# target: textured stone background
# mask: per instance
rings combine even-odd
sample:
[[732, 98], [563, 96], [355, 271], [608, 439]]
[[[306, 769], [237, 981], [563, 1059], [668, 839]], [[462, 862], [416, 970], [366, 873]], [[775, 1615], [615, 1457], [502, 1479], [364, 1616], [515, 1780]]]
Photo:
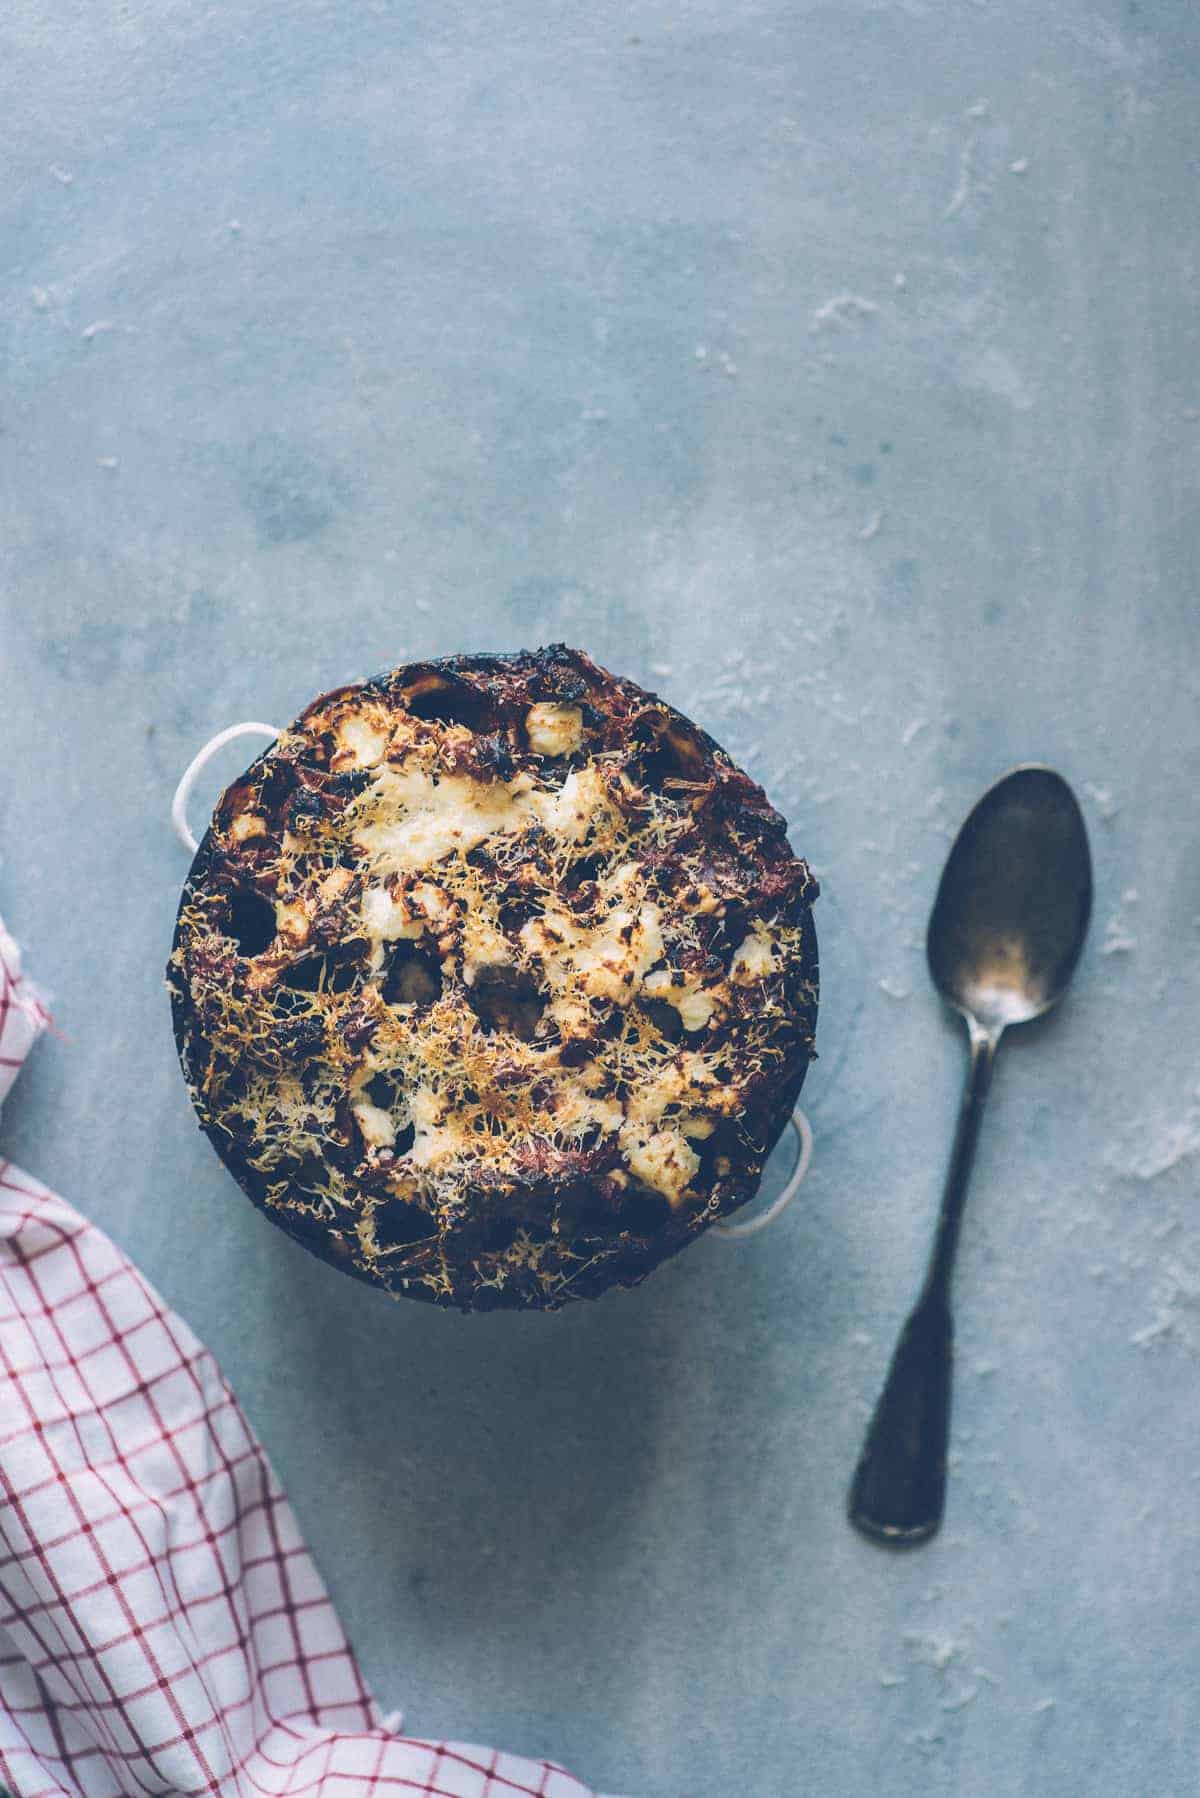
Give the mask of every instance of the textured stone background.
[[[64, 1040], [44, 1043], [4, 1116], [5, 1150], [100, 1219], [216, 1349], [277, 1459], [379, 1693], [412, 1727], [556, 1754], [597, 1785], [647, 1798], [792, 1798], [795, 1793], [1180, 1793], [1194, 1789], [1200, 1560], [1200, 1408], [1198, 651], [1200, 19], [1191, 0], [960, 0], [677, 0], [612, 7], [327, 0], [10, 0], [0, 19], [0, 515], [5, 783], [0, 901], [55, 1000]], [[573, 639], [696, 714], [765, 782], [824, 881], [822, 1055], [806, 1090], [818, 1148], [804, 1200], [773, 1233], [737, 1249], [709, 1239], [635, 1293], [552, 1319], [460, 1319], [377, 1299], [320, 1267], [254, 1216], [195, 1129], [175, 1063], [161, 972], [185, 860], [166, 828], [172, 784], [197, 744], [237, 717], [289, 718], [315, 691], [410, 655]], [[844, 1525], [843, 1490], [929, 1235], [964, 1056], [925, 979], [921, 934], [949, 834], [986, 782], [1031, 756], [1060, 766], [1085, 797], [1099, 879], [1093, 940], [1064, 1013], [1003, 1054], [963, 1242], [953, 1492], [944, 1536], [904, 1560], [875, 1552]]]

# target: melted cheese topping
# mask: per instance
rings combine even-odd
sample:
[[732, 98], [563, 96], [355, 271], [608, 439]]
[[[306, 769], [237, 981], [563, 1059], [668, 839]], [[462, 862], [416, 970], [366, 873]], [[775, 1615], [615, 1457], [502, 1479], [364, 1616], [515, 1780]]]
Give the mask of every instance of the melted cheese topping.
[[779, 964], [774, 943], [766, 927], [757, 921], [732, 958], [729, 976], [735, 985], [751, 985], [766, 979], [778, 970]]
[[618, 816], [603, 771], [599, 766], [592, 765], [571, 772], [557, 793], [536, 793], [529, 796], [529, 810], [551, 835], [566, 845], [578, 844], [592, 831], [608, 839], [618, 827]]
[[410, 1109], [415, 1135], [409, 1158], [415, 1168], [435, 1170], [460, 1153], [463, 1145], [463, 1131], [461, 1123], [454, 1115], [448, 1096], [426, 1088], [418, 1088], [411, 1096]]
[[[660, 1194], [673, 1214], [702, 1216], [714, 1183], [732, 1166], [723, 1149], [706, 1168], [704, 1145], [719, 1129], [735, 1130], [747, 1107], [747, 1081], [776, 1066], [793, 1024], [781, 977], [803, 961], [801, 921], [755, 922], [736, 952], [717, 963], [729, 875], [714, 877], [704, 836], [695, 836], [689, 791], [642, 786], [619, 756], [601, 751], [565, 772], [521, 754], [507, 778], [482, 778], [473, 733], [461, 724], [425, 720], [354, 693], [331, 699], [302, 732], [284, 733], [273, 754], [309, 755], [314, 737], [329, 745], [329, 770], [355, 776], [355, 788], [294, 835], [280, 828], [274, 943], [248, 956], [232, 955], [217, 892], [198, 897], [189, 927], [188, 988], [218, 1050], [232, 1043], [253, 1077], [224, 1087], [231, 1058], [211, 1057], [202, 1104], [241, 1143], [272, 1204], [291, 1205], [290, 1171], [300, 1164], [326, 1170], [303, 1204], [329, 1221], [358, 1204], [346, 1241], [369, 1269], [375, 1256], [413, 1257], [434, 1296], [450, 1292], [448, 1262], [416, 1246], [387, 1247], [377, 1210], [390, 1194], [429, 1216], [432, 1235], [456, 1230], [465, 1194], [535, 1192], [578, 1186], [581, 1167], [596, 1167], [615, 1207], [622, 1193]], [[582, 708], [550, 700], [530, 706], [520, 721], [529, 752], [551, 763], [585, 748]], [[547, 1256], [526, 1229], [488, 1262], [493, 1280], [544, 1266]], [[261, 798], [233, 817], [230, 841], [258, 845], [271, 831]], [[284, 977], [333, 950], [344, 958], [307, 983]], [[304, 1041], [305, 1080], [297, 1079], [292, 1041]], [[679, 1028], [661, 1028], [662, 1002], [678, 1013]]]
[[396, 1138], [396, 1127], [390, 1113], [367, 1101], [359, 1101], [352, 1106], [352, 1111], [367, 1144], [372, 1148], [391, 1147]]
[[362, 712], [350, 712], [339, 720], [335, 732], [337, 750], [332, 763], [338, 769], [362, 768], [376, 765], [382, 760], [391, 738], [391, 732], [386, 715], [379, 715], [378, 707]]
[[646, 974], [664, 952], [657, 905], [643, 904], [635, 910], [616, 906], [598, 927], [583, 927], [560, 905], [525, 925], [519, 937], [526, 951], [539, 959], [555, 994], [570, 996], [573, 988], [590, 998], [607, 999], [619, 1005], [630, 1005], [641, 990]]
[[526, 715], [526, 731], [530, 746], [536, 754], [553, 757], [569, 755], [579, 750], [583, 742], [582, 712], [579, 707], [554, 703], [540, 703], [533, 706]]
[[679, 1014], [683, 1028], [690, 1032], [701, 1030], [711, 1021], [716, 1005], [714, 995], [697, 983], [664, 968], [649, 975], [645, 983], [647, 993], [673, 1006]]
[[682, 1202], [689, 1183], [700, 1167], [700, 1158], [689, 1146], [681, 1130], [674, 1129], [643, 1133], [637, 1125], [625, 1124], [621, 1131], [621, 1139], [631, 1171], [648, 1187], [662, 1194], [674, 1208]]
[[491, 835], [514, 832], [529, 820], [529, 812], [509, 788], [499, 783], [485, 784], [465, 775], [438, 776], [420, 767], [397, 769], [388, 767], [375, 776], [371, 791], [373, 813], [383, 815], [378, 821], [364, 824], [355, 834], [355, 843], [377, 873], [421, 871], [432, 867], [452, 854], [464, 854]]
[[462, 977], [467, 986], [473, 986], [481, 969], [512, 966], [515, 958], [513, 944], [487, 915], [478, 911], [468, 911], [462, 922], [461, 940], [462, 956]]
[[409, 872], [432, 867], [449, 856], [464, 854], [491, 836], [517, 834], [537, 823], [565, 843], [578, 843], [593, 827], [612, 827], [615, 814], [602, 772], [595, 766], [572, 772], [557, 792], [534, 789], [527, 778], [507, 783], [485, 783], [465, 775], [445, 775], [417, 766], [398, 770], [389, 766], [375, 774], [369, 794], [372, 821], [362, 824], [354, 840], [378, 874]]
[[426, 919], [415, 910], [407, 894], [395, 895], [385, 886], [366, 887], [362, 897], [361, 915], [364, 932], [370, 938], [379, 942], [390, 942], [406, 938], [419, 938], [425, 929]]
[[275, 909], [276, 928], [279, 935], [294, 947], [302, 945], [308, 941], [311, 931], [307, 907], [302, 900], [287, 902], [277, 902]]

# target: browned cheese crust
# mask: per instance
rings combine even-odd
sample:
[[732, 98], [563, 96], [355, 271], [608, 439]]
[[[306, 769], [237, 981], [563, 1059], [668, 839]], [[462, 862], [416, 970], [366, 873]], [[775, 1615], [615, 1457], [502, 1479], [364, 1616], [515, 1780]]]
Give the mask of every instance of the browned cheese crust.
[[760, 788], [706, 735], [664, 702], [562, 645], [534, 653], [461, 657], [405, 667], [318, 698], [223, 795], [185, 884], [168, 971], [181, 1062], [202, 1126], [243, 1188], [270, 1218], [334, 1265], [391, 1291], [465, 1309], [552, 1308], [643, 1276], [753, 1194], [813, 1056], [818, 964], [810, 908], [818, 887]]

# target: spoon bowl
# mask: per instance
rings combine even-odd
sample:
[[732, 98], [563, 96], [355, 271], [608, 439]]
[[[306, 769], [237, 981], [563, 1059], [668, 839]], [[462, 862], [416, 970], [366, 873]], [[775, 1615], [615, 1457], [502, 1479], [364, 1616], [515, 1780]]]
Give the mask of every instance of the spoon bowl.
[[1077, 963], [1089, 921], [1092, 896], [1091, 862], [1084, 820], [1074, 795], [1064, 779], [1046, 766], [1026, 765], [1013, 770], [983, 796], [962, 826], [943, 871], [928, 928], [927, 955], [933, 981], [947, 1002], [997, 1036], [1008, 1025], [1027, 1022], [1045, 1013], [1062, 997]]

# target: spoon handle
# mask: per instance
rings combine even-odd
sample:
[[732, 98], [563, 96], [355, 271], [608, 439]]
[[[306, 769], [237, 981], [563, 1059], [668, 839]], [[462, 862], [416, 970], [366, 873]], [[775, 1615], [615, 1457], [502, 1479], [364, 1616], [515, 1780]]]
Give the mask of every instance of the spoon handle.
[[941, 1523], [944, 1507], [951, 1402], [953, 1323], [950, 1305], [951, 1276], [970, 1171], [999, 1038], [968, 1016], [971, 1056], [933, 1247], [922, 1292], [900, 1335], [851, 1486], [847, 1510], [852, 1524], [872, 1539], [894, 1545], [916, 1543], [934, 1535]]

